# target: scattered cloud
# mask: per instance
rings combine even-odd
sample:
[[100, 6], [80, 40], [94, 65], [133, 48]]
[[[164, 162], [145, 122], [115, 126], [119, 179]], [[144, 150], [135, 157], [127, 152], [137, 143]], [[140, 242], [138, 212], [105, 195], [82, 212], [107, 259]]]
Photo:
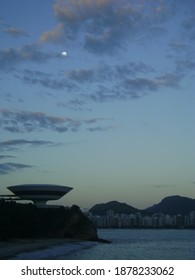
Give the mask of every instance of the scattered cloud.
[[152, 185], [144, 185], [141, 187], [145, 188], [162, 189], [175, 188], [178, 186], [175, 184], [170, 184], [172, 185], [168, 184], [154, 184]]
[[[16, 150], [19, 148], [17, 147], [26, 146], [34, 147], [47, 146], [57, 146], [61, 144], [53, 142], [52, 141], [34, 140], [16, 139], [12, 140], [2, 141], [0, 143], [0, 151], [2, 152], [7, 151], [11, 151]], [[14, 156], [3, 155], [1, 157], [0, 155], [0, 159], [3, 159], [8, 157], [12, 157]]]
[[133, 78], [129, 78], [124, 81], [124, 83], [125, 87], [129, 88], [129, 89], [137, 92], [138, 91], [140, 92], [144, 90], [148, 90], [152, 91], [157, 90], [158, 86], [155, 80], [144, 78], [139, 78], [131, 79]]
[[34, 85], [38, 84], [44, 87], [49, 88], [53, 90], [60, 90], [65, 89], [69, 91], [82, 91], [82, 87], [89, 83], [98, 83], [100, 84], [106, 82], [110, 82], [111, 80], [116, 83], [128, 76], [134, 77], [138, 74], [147, 74], [154, 71], [152, 67], [141, 62], [133, 63], [135, 62], [130, 62], [123, 64], [119, 64], [112, 66], [107, 65], [103, 65], [89, 69], [79, 68], [81, 69], [73, 69], [67, 70], [66, 74], [60, 79], [60, 76], [56, 77], [52, 74], [43, 72], [36, 70], [25, 69], [22, 74], [18, 73], [14, 75], [16, 78], [28, 84]]
[[122, 89], [115, 88], [111, 87], [111, 89], [109, 86], [99, 85], [97, 90], [93, 93], [92, 93], [87, 97], [90, 98], [92, 101], [97, 102], [103, 103], [106, 102], [111, 102], [111, 101], [124, 99], [124, 94], [122, 97], [121, 94]]
[[89, 95], [90, 99], [96, 102], [102, 102], [100, 103], [116, 100], [121, 100], [134, 99], [141, 98], [147, 94], [152, 91], [157, 91], [163, 88], [174, 88], [179, 89], [180, 83], [182, 76], [178, 74], [172, 73], [166, 73], [166, 74], [152, 78], [140, 77], [136, 77], [128, 78], [126, 77], [113, 86], [105, 85], [104, 86], [100, 85], [97, 90], [93, 93]]
[[169, 73], [153, 78], [131, 78], [125, 79], [122, 85], [120, 86], [127, 91], [123, 91], [123, 93], [128, 94], [129, 91], [130, 94], [135, 94], [140, 97], [145, 93], [147, 92], [156, 91], [163, 87], [174, 88], [178, 88], [181, 78], [182, 77], [173, 73]]
[[[15, 156], [7, 155], [0, 155], [0, 160], [3, 160], [7, 158], [15, 158]], [[0, 145], [0, 151], [1, 149], [1, 143]]]
[[81, 69], [77, 70], [69, 70], [67, 73], [67, 78], [72, 80], [76, 80], [75, 81], [83, 83], [84, 82], [94, 81], [95, 77], [95, 73], [94, 70], [89, 69], [89, 70], [84, 69]]
[[[191, 16], [189, 16], [184, 19], [182, 23], [182, 27], [185, 32], [184, 31], [185, 35], [184, 37], [190, 40], [194, 41], [195, 37], [195, 31], [194, 22], [195, 18], [194, 14]], [[191, 3], [191, 13], [195, 7], [195, 3], [193, 3], [195, 2]]]
[[162, 189], [167, 188], [174, 188], [177, 186], [175, 185], [165, 185], [159, 184], [155, 184], [154, 183], [153, 188], [159, 189], [164, 188]]
[[117, 127], [115, 126], [97, 126], [95, 127], [91, 127], [87, 128], [88, 131], [92, 132], [101, 131], [99, 132], [105, 131], [112, 130], [110, 129], [114, 129]]
[[[6, 109], [0, 109], [0, 128], [4, 130], [8, 131], [12, 133], [21, 133], [32, 132], [36, 131], [40, 132], [47, 129], [48, 130], [54, 131], [59, 133], [63, 133], [69, 131], [76, 132], [80, 129], [82, 125], [87, 125], [96, 124], [100, 121], [107, 120], [103, 118], [98, 118], [86, 119], [80, 120], [68, 117], [63, 117], [47, 115], [47, 114], [42, 112], [20, 111], [13, 111]], [[29, 142], [25, 140], [14, 140], [17, 145], [20, 144], [24, 144], [39, 145], [46, 143], [41, 141]], [[45, 144], [51, 144], [49, 141]], [[13, 144], [15, 142], [10, 142]]]
[[101, 102], [108, 102], [116, 100], [123, 100], [140, 98], [153, 91], [157, 91], [163, 88], [174, 88], [179, 89], [181, 80], [186, 76], [185, 70], [189, 71], [194, 70], [194, 63], [188, 60], [178, 60], [175, 64], [175, 69], [171, 72], [165, 72], [159, 75], [158, 76], [153, 67], [142, 62], [134, 62], [122, 63], [109, 66], [110, 65], [105, 64], [90, 68], [68, 69], [65, 76], [61, 78], [45, 72], [29, 70], [29, 69], [24, 70], [22, 75], [16, 73], [15, 77], [29, 84], [39, 84], [44, 87], [54, 90], [66, 90], [69, 92], [78, 93], [76, 98], [64, 101], [57, 101], [57, 106], [64, 107], [74, 110], [81, 110], [88, 101]]
[[21, 63], [30, 61], [33, 62], [38, 63], [42, 63], [47, 61], [51, 58], [53, 57], [53, 56], [42, 51], [38, 45], [36, 44], [27, 44], [29, 45], [25, 45], [20, 48], [8, 48], [1, 50], [0, 51], [0, 69], [6, 70], [10, 69], [16, 65]]
[[[83, 110], [83, 108], [86, 103], [86, 102], [78, 98], [76, 99], [72, 99], [68, 101], [64, 102], [65, 101], [61, 101], [57, 102], [57, 106], [62, 108], [66, 108], [77, 111], [77, 110], [81, 111], [79, 110]], [[85, 109], [86, 111], [86, 108]]]
[[13, 111], [6, 109], [1, 109], [0, 112], [1, 117], [0, 122], [0, 128], [13, 133], [20, 133], [36, 131], [41, 131], [44, 129], [46, 129], [58, 132], [74, 131], [78, 130], [81, 124], [82, 123], [78, 120], [72, 118], [66, 117], [51, 116], [46, 114], [42, 112], [20, 111]]
[[133, 77], [139, 74], [146, 74], [155, 72], [155, 71], [152, 66], [146, 64], [142, 62], [138, 61], [139, 62], [130, 62], [123, 64], [119, 64], [114, 67], [115, 74], [114, 77], [119, 77], [123, 78], [127, 76], [133, 76]]
[[[86, 0], [82, 0], [78, 1], [74, 0], [57, 0], [54, 6], [54, 11], [58, 24], [54, 29], [43, 33], [40, 38], [40, 42], [64, 43], [75, 39], [79, 32], [83, 42], [83, 48], [93, 53], [105, 53], [110, 54], [124, 46], [127, 41], [138, 37], [142, 33], [159, 34], [160, 30], [164, 29], [159, 25], [165, 17], [165, 15], [170, 14], [172, 9], [172, 4], [167, 1], [157, 1], [151, 0], [149, 5], [145, 6], [144, 1], [139, 0], [130, 2], [126, 0], [116, 1], [118, 0], [94, 0], [90, 1]], [[154, 28], [155, 25], [159, 28]]]
[[11, 36], [11, 37], [16, 38], [23, 36], [28, 36], [27, 30], [26, 32], [24, 29], [20, 29], [15, 27], [10, 27], [6, 29], [3, 31]]
[[139, 62], [134, 62], [122, 63], [114, 65], [113, 66], [104, 64], [95, 68], [90, 69], [86, 69], [68, 70], [66, 74], [66, 75], [69, 80], [73, 80], [79, 83], [92, 82], [92, 83], [97, 82], [103, 82], [108, 81], [110, 82], [111, 80], [116, 81], [123, 79], [128, 76], [134, 77], [135, 76], [139, 74], [147, 74], [155, 71], [154, 70], [151, 66], [150, 66], [138, 61]]
[[181, 60], [177, 60], [176, 63], [176, 72], [180, 74], [186, 75], [189, 71], [194, 71], [195, 69], [195, 62], [191, 60], [187, 59], [179, 59]]
[[24, 29], [18, 28], [14, 26], [11, 26], [2, 19], [0, 17], [0, 31], [5, 33], [9, 35], [14, 38], [22, 37], [24, 36], [28, 36], [28, 32]]
[[182, 41], [177, 41], [173, 40], [169, 43], [170, 47], [173, 49], [174, 53], [175, 51], [178, 52], [189, 50], [187, 49], [189, 48], [187, 44]]
[[66, 89], [69, 91], [76, 91], [78, 88], [76, 84], [65, 78], [54, 77], [54, 75], [47, 73], [39, 71], [26, 69], [26, 70], [23, 71], [23, 74], [19, 74], [15, 75], [15, 77], [24, 82], [28, 84], [38, 84], [44, 87], [49, 88], [55, 90], [59, 90]]
[[2, 175], [6, 175], [22, 170], [28, 168], [32, 168], [35, 166], [19, 163], [8, 162], [6, 163], [0, 163], [0, 176]]

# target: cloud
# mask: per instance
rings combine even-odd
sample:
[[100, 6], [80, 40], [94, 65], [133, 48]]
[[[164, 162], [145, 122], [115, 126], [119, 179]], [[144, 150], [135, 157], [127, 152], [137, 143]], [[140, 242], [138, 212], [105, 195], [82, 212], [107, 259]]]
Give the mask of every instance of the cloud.
[[184, 76], [179, 73], [165, 73], [165, 74], [158, 77], [157, 77], [155, 81], [157, 85], [159, 88], [162, 87], [175, 88], [179, 88], [179, 86], [180, 82], [183, 77]]
[[169, 44], [171, 48], [172, 48], [174, 52], [178, 52], [185, 51], [189, 48], [187, 44], [182, 41], [178, 41], [172, 40]]
[[[192, 15], [185, 18], [182, 23], [182, 27], [185, 32], [184, 31], [185, 35], [185, 38], [187, 38], [193, 41], [195, 38], [195, 30], [194, 23], [195, 17], [193, 13]], [[191, 7], [191, 12], [193, 11], [195, 7], [195, 3], [193, 3]]]
[[63, 27], [61, 24], [59, 25], [53, 30], [44, 32], [44, 34], [42, 34], [40, 38], [40, 42], [44, 42], [51, 41], [53, 43], [60, 43], [62, 40], [64, 36]]
[[64, 25], [62, 24], [58, 24], [54, 30], [44, 32], [41, 36], [39, 40], [41, 43], [48, 42], [48, 41], [56, 44], [69, 39], [72, 39], [69, 33], [64, 29]]
[[[0, 155], [0, 160], [3, 160], [7, 158], [15, 158], [15, 156], [7, 155]], [[0, 151], [1, 149], [1, 143], [0, 145]]]
[[157, 90], [158, 86], [155, 80], [144, 78], [139, 78], [131, 79], [133, 78], [129, 78], [125, 80], [125, 86], [131, 90], [135, 91], [139, 91], [140, 92], [144, 90], [148, 90], [152, 91]]
[[[52, 141], [34, 140], [16, 139], [12, 140], [2, 141], [0, 143], [0, 151], [4, 152], [5, 151], [10, 151], [17, 150], [20, 145], [20, 147], [23, 146], [39, 147], [42, 146], [57, 146], [61, 144], [53, 142]], [[9, 157], [13, 157], [14, 156], [2, 155], [0, 158], [1, 159]]]
[[13, 67], [18, 64], [30, 61], [33, 62], [38, 63], [42, 63], [48, 61], [51, 57], [52, 59], [52, 55], [50, 55], [41, 51], [40, 47], [36, 44], [28, 44], [30, 45], [25, 45], [20, 48], [16, 49], [17, 48], [8, 48], [1, 50], [0, 51], [0, 69], [7, 70]]
[[125, 78], [123, 77], [127, 76], [136, 76], [138, 74], [147, 74], [155, 71], [152, 66], [146, 64], [142, 62], [129, 62], [121, 65], [119, 64], [114, 67], [115, 73], [115, 77]]
[[159, 184], [155, 184], [151, 187], [158, 189], [159, 189], [163, 188], [161, 189], [170, 188], [174, 188], [177, 186], [175, 185], [163, 185]]
[[122, 90], [121, 91], [121, 98], [125, 99], [129, 97], [132, 98], [139, 98], [152, 91], [157, 91], [161, 89], [162, 88], [179, 88], [179, 84], [181, 79], [181, 76], [173, 73], [166, 73], [166, 74], [153, 78], [129, 78], [123, 81], [121, 85]]
[[74, 90], [74, 91], [78, 89], [77, 85], [76, 85], [67, 79], [63, 78], [61, 79], [58, 77], [55, 78], [54, 75], [47, 73], [39, 71], [34, 71], [27, 69], [25, 70], [24, 70], [22, 75], [18, 74], [15, 77], [24, 82], [30, 84], [40, 84], [41, 86], [55, 90], [59, 90], [66, 89], [70, 91]]
[[186, 73], [191, 72], [189, 71], [194, 71], [195, 69], [195, 62], [191, 60], [187, 59], [179, 59], [181, 60], [177, 60], [176, 63], [176, 72], [181, 75], [181, 74], [186, 75]]
[[101, 131], [99, 132], [105, 131], [112, 130], [110, 129], [114, 129], [117, 127], [115, 126], [94, 126], [96, 127], [91, 127], [87, 128], [88, 131], [92, 132]]
[[116, 100], [120, 100], [125, 98], [121, 96], [121, 89], [119, 90], [114, 89], [116, 88], [112, 88], [101, 85], [99, 85], [97, 90], [95, 91], [97, 92], [91, 93], [88, 97], [88, 98], [95, 102], [101, 102], [99, 103], [110, 102]]
[[22, 37], [24, 36], [28, 36], [28, 32], [26, 30], [12, 26], [11, 26], [5, 22], [5, 21], [0, 18], [0, 31], [1, 31], [8, 34], [9, 35], [14, 38]]
[[124, 85], [126, 89], [127, 88], [135, 92], [150, 91], [155, 91], [159, 89], [161, 87], [167, 87], [174, 88], [179, 86], [179, 83], [181, 79], [181, 77], [175, 74], [172, 73], [168, 73], [163, 75], [152, 79], [146, 78], [137, 78], [131, 79], [133, 78], [129, 78], [124, 81]]
[[[170, 1], [159, 1], [151, 0], [150, 5], [146, 5], [143, 0], [134, 1], [120, 0], [122, 1], [114, 0], [78, 0], [80, 1], [74, 0], [58, 0], [54, 6], [54, 11], [58, 24], [53, 30], [44, 32], [40, 38], [40, 42], [64, 43], [75, 39], [79, 33], [79, 37], [83, 42], [83, 48], [94, 53], [105, 53], [110, 54], [115, 51], [119, 50], [124, 43], [137, 37], [142, 33], [158, 33], [161, 27], [156, 24], [161, 23], [166, 14], [170, 13], [171, 7]], [[152, 28], [154, 25], [158, 26], [158, 32]]]
[[2, 175], [6, 175], [22, 170], [28, 168], [32, 168], [35, 166], [19, 163], [8, 162], [6, 163], [0, 163], [0, 176]]
[[151, 72], [154, 72], [154, 69], [150, 66], [142, 62], [130, 62], [126, 63], [122, 63], [114, 65], [106, 65], [106, 64], [98, 66], [95, 68], [90, 69], [86, 69], [68, 70], [66, 75], [69, 80], [72, 80], [82, 84], [82, 83], [89, 82], [93, 83], [96, 82], [103, 82], [112, 80], [117, 81], [123, 79], [127, 76], [134, 76], [141, 73], [143, 74], [147, 74]]
[[81, 69], [77, 70], [69, 70], [67, 73], [67, 78], [81, 83], [86, 82], [93, 81], [95, 78], [95, 71], [92, 69]]
[[[105, 120], [103, 121], [107, 120], [103, 118], [98, 118], [86, 119], [80, 120], [67, 117], [52, 116], [42, 112], [20, 111], [13, 111], [6, 109], [0, 109], [0, 128], [4, 130], [8, 131], [12, 133], [21, 133], [32, 132], [36, 131], [40, 132], [44, 130], [49, 130], [60, 133], [69, 132], [77, 132], [82, 126], [92, 124], [90, 123], [96, 124], [100, 121]], [[41, 141], [29, 142], [25, 140], [15, 140], [17, 144], [31, 144], [31, 145], [35, 144], [41, 145], [42, 143]], [[48, 145], [51, 142], [47, 142]]]
[[11, 37], [16, 38], [23, 36], [28, 36], [27, 30], [26, 32], [25, 30], [14, 27], [10, 27], [6, 29], [3, 31], [11, 36]]
[[[56, 104], [59, 106], [75, 110], [81, 110], [86, 103], [90, 100], [97, 102], [105, 102], [117, 100], [125, 100], [131, 98], [140, 98], [152, 91], [157, 91], [162, 88], [178, 88], [181, 80], [184, 76], [184, 72], [178, 70], [182, 65], [189, 68], [193, 68], [193, 62], [181, 61], [176, 63], [176, 70], [169, 73], [167, 72], [158, 76], [157, 75], [153, 67], [142, 62], [132, 62], [116, 64], [110, 66], [106, 64], [98, 65], [96, 67], [90, 68], [71, 69], [66, 72], [66, 76], [62, 79], [58, 77], [54, 77], [47, 73], [44, 73], [40, 71], [34, 71], [27, 69], [23, 71], [23, 76], [16, 75], [18, 78], [27, 83], [34, 84], [39, 84], [47, 88], [60, 90], [65, 89], [74, 92], [80, 92], [80, 97], [65, 102], [61, 101]], [[91, 93], [87, 94], [85, 93], [90, 91], [90, 84], [91, 86]]]
[[[62, 101], [59, 101], [57, 104], [58, 107], [66, 108], [70, 108], [69, 109], [77, 111], [78, 110], [83, 110], [83, 106], [85, 105], [85, 102], [82, 100], [78, 98], [76, 99], [72, 99], [66, 102]], [[86, 108], [85, 109], [86, 111]]]
[[167, 184], [154, 184], [152, 185], [145, 185], [141, 187], [146, 188], [150, 188], [154, 189], [152, 188], [159, 189], [164, 189], [171, 188], [175, 188], [178, 186], [174, 184], [171, 185]]
[[0, 112], [1, 117], [0, 122], [0, 128], [13, 133], [20, 133], [36, 131], [41, 131], [46, 129], [51, 130], [57, 132], [76, 131], [80, 128], [81, 122], [72, 118], [66, 117], [51, 116], [46, 114], [42, 112], [20, 111], [13, 111], [6, 109], [1, 109]]
[[102, 102], [100, 103], [107, 102], [117, 100], [138, 99], [153, 91], [157, 91], [163, 88], [174, 88], [178, 89], [180, 85], [180, 82], [182, 78], [182, 74], [168, 73], [153, 78], [141, 77], [137, 77], [129, 78], [124, 75], [124, 79], [119, 80], [118, 83], [109, 85], [99, 85], [98, 89], [93, 93], [88, 96], [88, 98], [96, 102]]
[[[158, 76], [151, 77], [156, 73], [153, 67], [142, 62], [138, 61], [139, 62], [132, 62], [113, 64], [115, 65], [102, 64], [92, 68], [68, 69], [66, 75], [61, 79], [59, 76], [55, 77], [51, 74], [39, 71], [33, 71], [28, 69], [24, 70], [22, 75], [18, 74], [14, 76], [28, 84], [39, 84], [47, 88], [60, 90], [65, 89], [69, 91], [81, 93], [79, 97], [65, 102], [61, 101], [56, 104], [59, 106], [75, 110], [81, 110], [87, 101], [91, 100], [97, 102], [105, 102], [117, 100], [123, 100], [131, 98], [140, 98], [152, 91], [157, 91], [163, 87], [174, 88], [178, 88], [181, 80], [184, 76], [184, 71], [178, 71], [182, 64], [187, 68], [193, 67], [193, 64], [186, 61], [178, 61], [176, 65], [176, 70], [169, 73], [165, 73]], [[90, 91], [89, 85], [91, 85], [91, 93], [85, 94]]]

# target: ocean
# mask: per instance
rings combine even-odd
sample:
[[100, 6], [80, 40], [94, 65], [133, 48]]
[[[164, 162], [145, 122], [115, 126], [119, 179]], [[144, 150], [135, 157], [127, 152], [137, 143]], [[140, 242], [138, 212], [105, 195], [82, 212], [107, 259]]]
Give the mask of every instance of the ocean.
[[76, 260], [195, 260], [195, 230], [191, 230], [183, 229], [179, 230], [169, 229], [155, 229], [157, 230], [149, 229], [98, 229], [98, 237], [111, 241], [111, 243], [103, 243], [83, 241], [72, 243], [66, 243], [42, 250], [18, 254], [15, 259], [41, 259]]
[[94, 246], [74, 252], [64, 257], [64, 259], [68, 259], [73, 260], [73, 259], [82, 260], [93, 260], [97, 259], [102, 260], [168, 260], [195, 260], [195, 230], [190, 230], [184, 229], [180, 230], [168, 229], [160, 229], [156, 230], [148, 229], [102, 229], [98, 231], [99, 238], [100, 237], [111, 241], [113, 243], [107, 244], [103, 243], [97, 244]]

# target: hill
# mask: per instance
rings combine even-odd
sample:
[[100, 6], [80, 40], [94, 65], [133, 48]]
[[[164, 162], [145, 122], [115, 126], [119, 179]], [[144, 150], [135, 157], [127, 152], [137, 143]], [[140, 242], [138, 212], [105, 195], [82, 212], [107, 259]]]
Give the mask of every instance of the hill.
[[94, 215], [101, 215], [99, 216], [106, 215], [107, 210], [113, 210], [115, 214], [116, 213], [121, 214], [125, 213], [128, 214], [134, 213], [138, 211], [140, 211], [139, 210], [125, 203], [123, 203], [116, 201], [112, 201], [110, 202], [99, 204], [97, 204], [90, 209], [89, 211]]
[[145, 211], [152, 213], [156, 213], [161, 212], [161, 213], [173, 215], [178, 214], [184, 215], [187, 214], [192, 211], [195, 211], [195, 199], [190, 198], [186, 197], [178, 196], [180, 195], [174, 195], [176, 196], [172, 196], [166, 197], [159, 203], [145, 209]]
[[142, 210], [135, 208], [125, 203], [123, 203], [116, 201], [112, 201], [105, 203], [97, 204], [92, 207], [89, 211], [94, 215], [99, 215], [101, 216], [106, 215], [107, 210], [113, 210], [115, 214], [131, 214], [136, 212], [140, 212], [144, 214], [163, 213], [165, 214], [176, 215], [178, 214], [185, 215], [190, 213], [188, 212], [195, 211], [195, 199], [184, 197], [177, 195], [166, 197], [160, 201], [160, 203], [154, 205]]

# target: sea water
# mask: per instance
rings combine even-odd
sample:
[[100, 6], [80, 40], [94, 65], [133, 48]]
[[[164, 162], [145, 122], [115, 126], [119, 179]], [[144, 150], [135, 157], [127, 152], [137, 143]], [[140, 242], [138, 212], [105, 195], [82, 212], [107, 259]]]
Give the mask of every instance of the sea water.
[[168, 229], [161, 229], [157, 230], [147, 229], [103, 229], [98, 231], [99, 237], [112, 241], [110, 244], [102, 243], [97, 243], [90, 247], [62, 256], [61, 259], [93, 260], [97, 259], [102, 260], [174, 260], [195, 260], [195, 230], [188, 230], [184, 229], [180, 230]]
[[150, 229], [100, 229], [98, 233], [99, 238], [105, 239], [111, 241], [111, 243], [102, 243], [87, 241], [80, 241], [61, 244], [45, 249], [29, 252], [21, 253], [16, 256], [15, 259], [31, 260], [42, 259], [73, 260], [195, 260], [195, 230], [189, 230], [185, 229], [177, 230], [158, 229], [154, 230]]

